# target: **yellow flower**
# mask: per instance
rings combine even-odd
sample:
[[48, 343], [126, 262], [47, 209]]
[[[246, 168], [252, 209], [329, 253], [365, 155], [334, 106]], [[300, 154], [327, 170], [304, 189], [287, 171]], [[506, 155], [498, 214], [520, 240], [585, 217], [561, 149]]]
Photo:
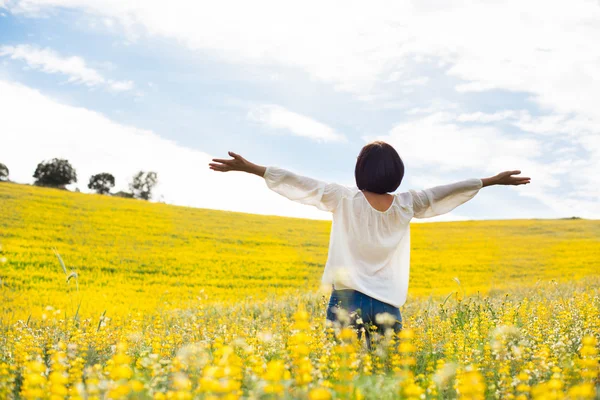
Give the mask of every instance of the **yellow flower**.
[[332, 397], [330, 391], [325, 388], [322, 387], [311, 389], [308, 396], [310, 400], [330, 400]]
[[144, 390], [144, 385], [141, 381], [137, 380], [132, 380], [130, 383], [131, 387], [134, 392], [140, 392]]

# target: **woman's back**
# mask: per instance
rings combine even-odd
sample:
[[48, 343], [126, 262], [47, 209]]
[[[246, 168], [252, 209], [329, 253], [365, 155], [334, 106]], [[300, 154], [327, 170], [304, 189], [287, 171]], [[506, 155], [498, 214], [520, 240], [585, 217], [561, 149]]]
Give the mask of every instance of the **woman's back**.
[[413, 215], [413, 211], [409, 201], [410, 193], [401, 193], [392, 195], [392, 200], [386, 210], [382, 211], [375, 208], [366, 197], [364, 193], [356, 188], [345, 188], [333, 215], [328, 258], [323, 277], [323, 284], [332, 284], [335, 289], [354, 289], [389, 304], [396, 305], [404, 302], [406, 291], [401, 289], [408, 284], [408, 264], [403, 256], [404, 250], [409, 241], [409, 223]]
[[405, 234], [407, 225], [412, 217], [412, 207], [405, 200], [406, 196], [400, 194], [393, 195], [392, 202], [384, 212], [373, 207], [365, 196], [363, 192], [359, 190], [350, 189], [348, 196], [343, 198], [333, 214], [333, 221], [337, 236], [343, 236], [349, 250], [353, 255], [355, 260], [362, 263], [366, 273], [377, 271], [384, 267], [382, 263], [387, 262]]
[[322, 210], [332, 212], [333, 216], [330, 238], [328, 258], [322, 279], [323, 284], [333, 285], [335, 289], [354, 289], [386, 303], [399, 307], [405, 302], [408, 286], [410, 255], [410, 241], [409, 222], [414, 217], [428, 217], [441, 214], [449, 211], [473, 197], [483, 185], [481, 179], [471, 179], [420, 191], [411, 190], [394, 194], [389, 208], [384, 211], [378, 210], [371, 205], [363, 192], [356, 187], [348, 187], [334, 183], [327, 183], [311, 178], [298, 175], [290, 171], [274, 166], [267, 166], [263, 178], [270, 189], [290, 199], [303, 204], [312, 205]]

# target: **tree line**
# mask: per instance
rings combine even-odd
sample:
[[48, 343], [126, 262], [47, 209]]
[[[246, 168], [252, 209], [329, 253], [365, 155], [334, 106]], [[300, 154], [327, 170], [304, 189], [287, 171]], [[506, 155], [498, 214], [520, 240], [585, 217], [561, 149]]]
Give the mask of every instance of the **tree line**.
[[[149, 200], [152, 196], [152, 192], [158, 182], [158, 177], [156, 172], [150, 171], [138, 171], [129, 184], [129, 192], [124, 191], [120, 191], [113, 194], [109, 192], [115, 185], [115, 178], [111, 173], [104, 172], [93, 175], [89, 178], [88, 188], [99, 194], [130, 198], [136, 198], [145, 200]], [[51, 187], [65, 189], [67, 185], [77, 182], [77, 174], [75, 168], [65, 159], [55, 158], [51, 160], [44, 160], [38, 164], [33, 176], [35, 178], [34, 185], [38, 186]], [[0, 163], [0, 181], [9, 181], [9, 168], [4, 164]]]

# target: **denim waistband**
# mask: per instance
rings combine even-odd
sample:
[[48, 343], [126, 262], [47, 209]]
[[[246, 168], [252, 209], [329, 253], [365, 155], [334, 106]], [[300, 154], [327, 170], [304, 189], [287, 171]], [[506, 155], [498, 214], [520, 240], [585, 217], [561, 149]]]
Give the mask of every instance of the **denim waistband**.
[[338, 298], [344, 302], [353, 301], [353, 302], [360, 301], [359, 299], [362, 299], [371, 301], [375, 304], [384, 304], [391, 307], [398, 308], [382, 301], [374, 298], [364, 293], [354, 289], [334, 289], [332, 284], [332, 290], [331, 295]]

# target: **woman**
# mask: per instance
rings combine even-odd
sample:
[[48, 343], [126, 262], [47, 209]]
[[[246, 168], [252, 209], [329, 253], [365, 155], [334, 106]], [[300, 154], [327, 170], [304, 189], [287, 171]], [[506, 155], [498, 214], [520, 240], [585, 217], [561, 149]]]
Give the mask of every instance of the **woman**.
[[293, 201], [313, 206], [333, 214], [328, 257], [322, 280], [323, 284], [332, 285], [332, 291], [327, 312], [327, 321], [335, 322], [337, 314], [343, 315], [353, 327], [365, 332], [369, 349], [371, 345], [370, 329], [381, 330], [391, 325], [396, 333], [402, 329], [402, 320], [399, 308], [405, 303], [409, 279], [410, 243], [410, 221], [413, 217], [424, 218], [440, 215], [450, 211], [474, 197], [482, 187], [494, 185], [520, 185], [530, 183], [530, 178], [513, 176], [521, 172], [517, 170], [502, 172], [492, 177], [480, 179], [474, 178], [419, 191], [413, 190], [395, 193], [404, 177], [404, 164], [395, 149], [385, 142], [375, 141], [363, 147], [357, 159], [355, 169], [356, 189], [333, 183], [328, 183], [302, 176], [275, 166], [266, 167], [251, 163], [236, 153], [228, 152], [232, 159], [213, 159], [214, 163], [208, 163], [211, 169], [217, 171], [244, 171], [264, 178], [269, 188]]

